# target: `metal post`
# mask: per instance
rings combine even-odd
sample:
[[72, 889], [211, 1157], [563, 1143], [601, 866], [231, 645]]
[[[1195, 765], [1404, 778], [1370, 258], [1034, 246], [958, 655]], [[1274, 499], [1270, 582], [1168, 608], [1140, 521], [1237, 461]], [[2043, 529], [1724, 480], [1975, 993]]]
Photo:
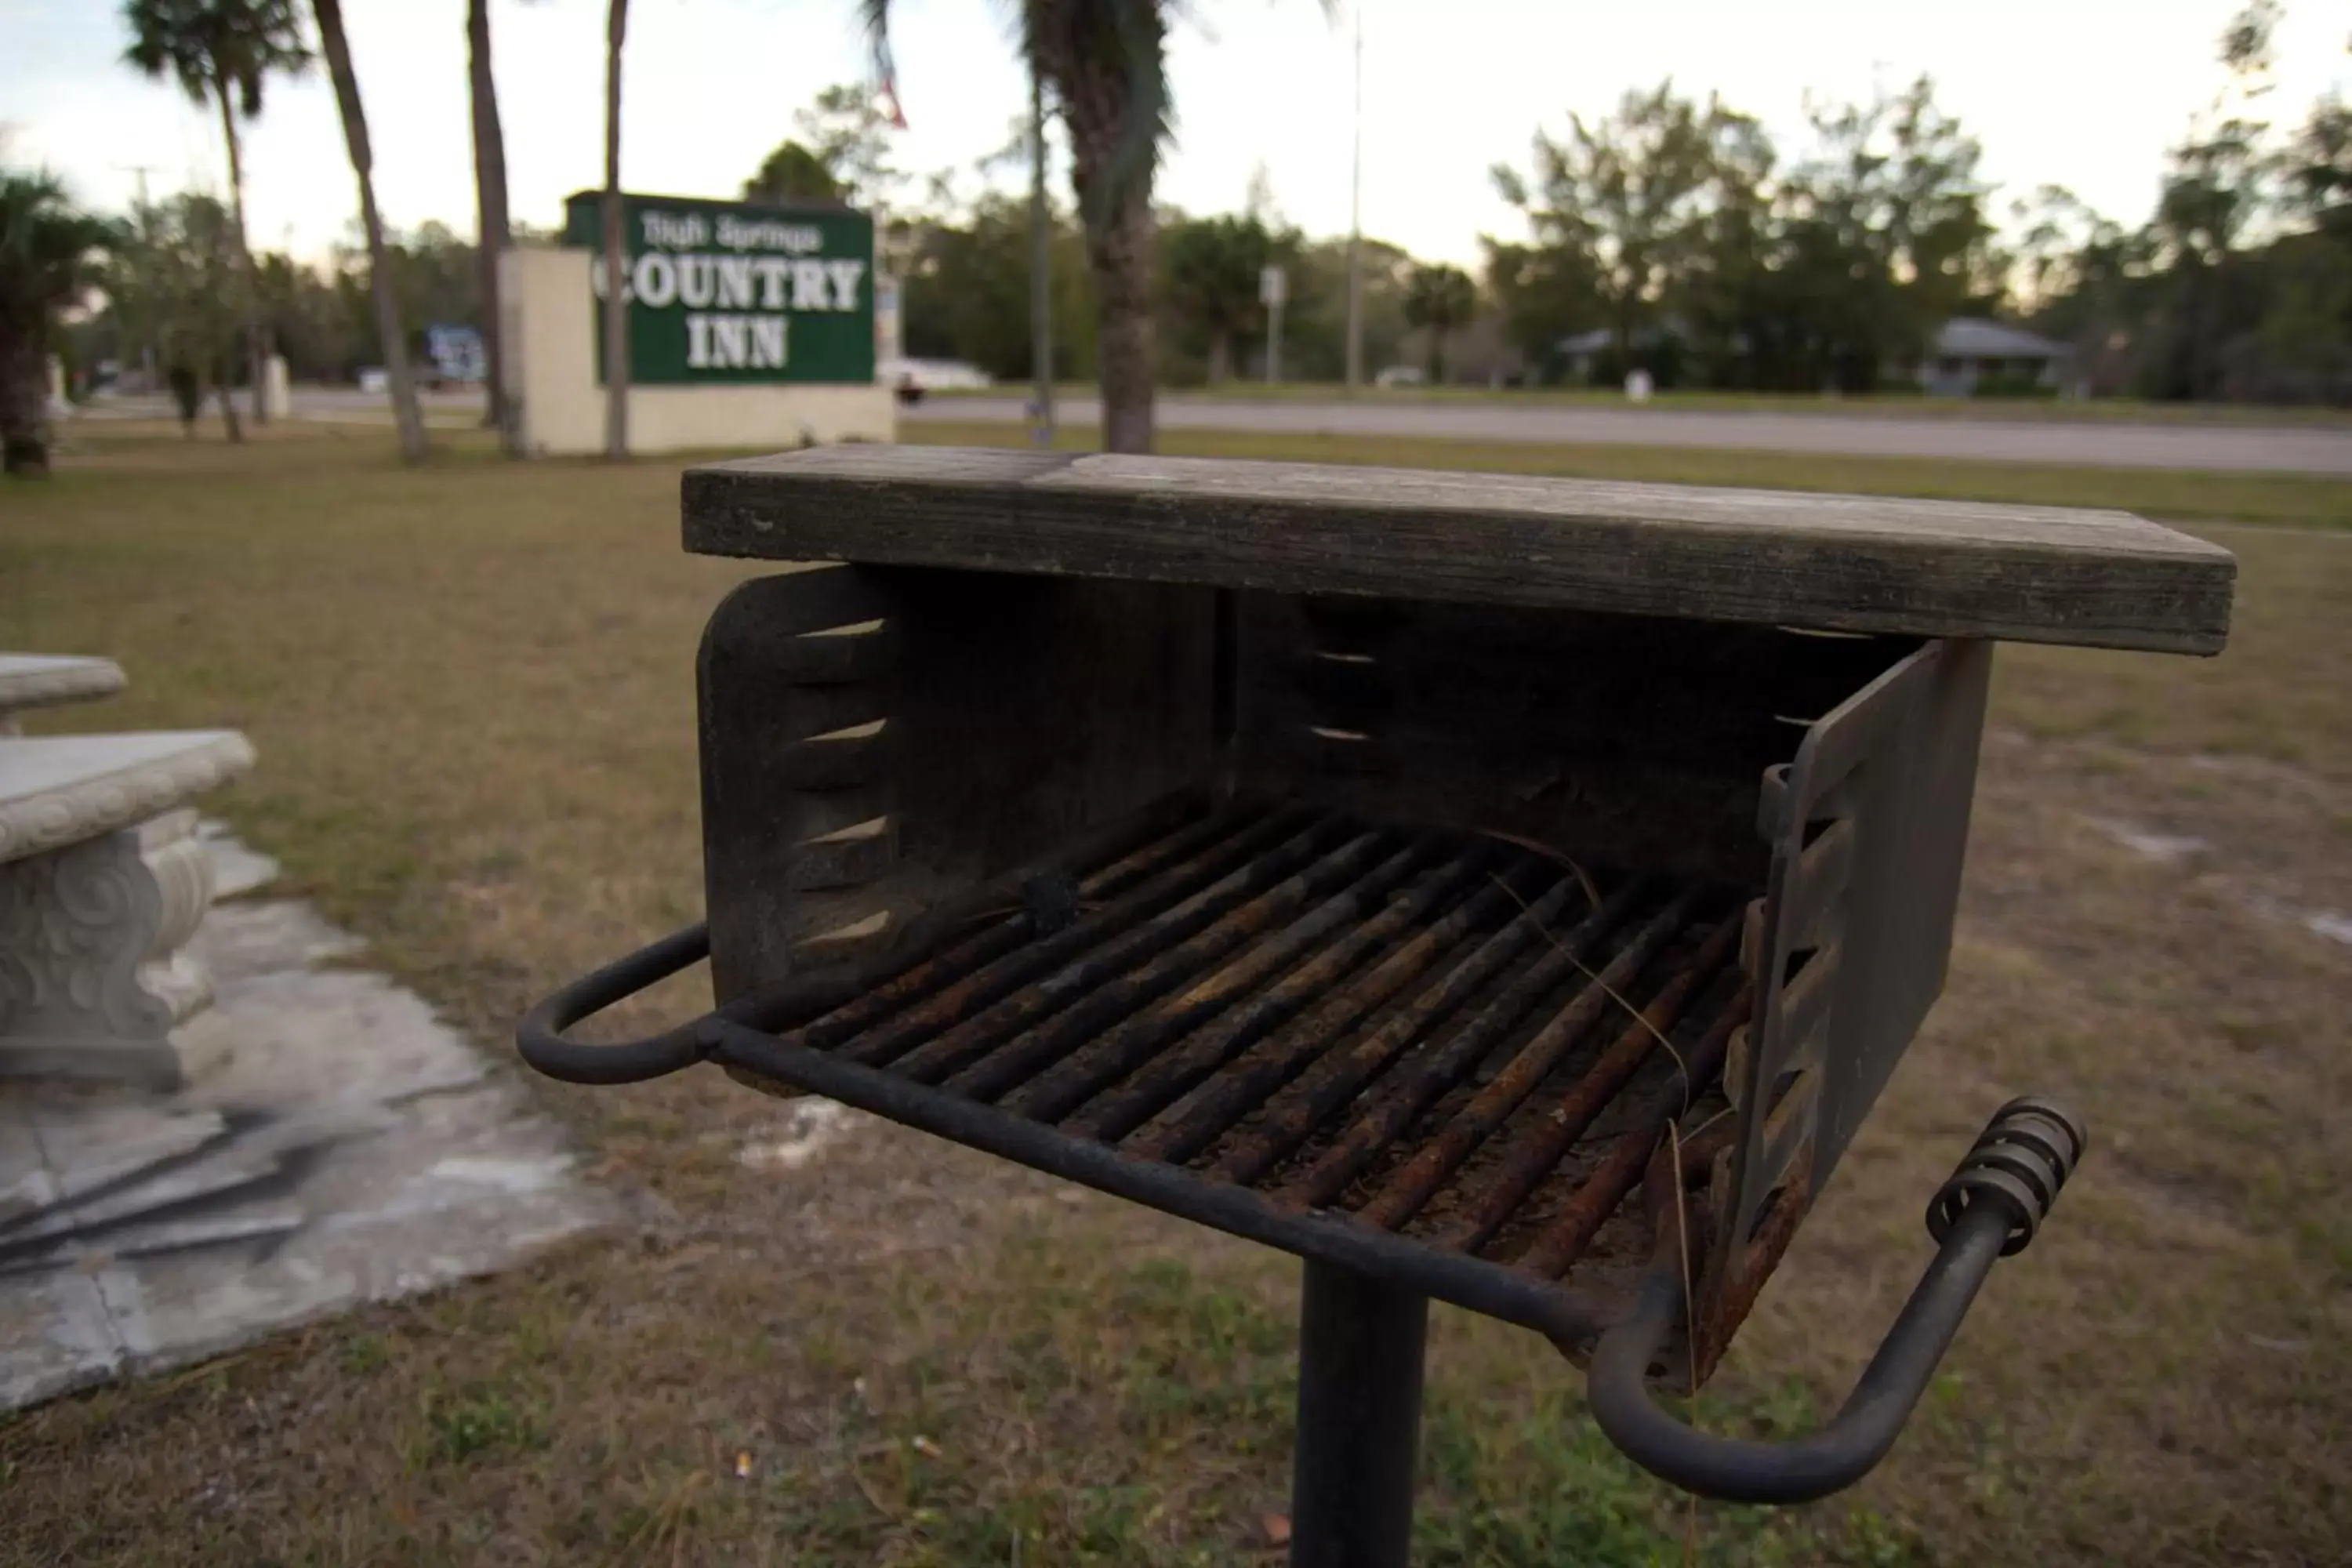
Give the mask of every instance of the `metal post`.
[[[149, 174], [159, 166], [149, 165], [115, 165], [116, 168], [134, 173], [137, 183], [137, 219], [140, 237], [142, 240], [151, 237], [152, 224], [150, 212]], [[152, 395], [156, 388], [156, 353], [153, 338], [150, 336], [147, 341], [139, 345], [142, 363], [142, 394]], [[152, 322], [144, 323], [152, 333]], [[118, 353], [121, 347], [118, 334]]]
[[1046, 191], [1046, 153], [1042, 76], [1033, 58], [1031, 64], [1032, 245], [1031, 295], [1034, 375], [1033, 444], [1041, 448], [1051, 448], [1055, 437], [1053, 374], [1050, 209]]
[[1299, 1386], [1292, 1509], [1291, 1568], [1406, 1568], [1409, 1555], [1427, 1313], [1426, 1297], [1339, 1267], [1309, 1259], [1304, 1266], [1300, 1336]]
[[1361, 178], [1362, 34], [1362, 6], [1366, 0], [1358, 0], [1355, 6], [1354, 80], [1355, 95], [1350, 232], [1348, 257], [1345, 364], [1346, 386], [1351, 393], [1360, 387], [1362, 376], [1361, 268], [1360, 194]]

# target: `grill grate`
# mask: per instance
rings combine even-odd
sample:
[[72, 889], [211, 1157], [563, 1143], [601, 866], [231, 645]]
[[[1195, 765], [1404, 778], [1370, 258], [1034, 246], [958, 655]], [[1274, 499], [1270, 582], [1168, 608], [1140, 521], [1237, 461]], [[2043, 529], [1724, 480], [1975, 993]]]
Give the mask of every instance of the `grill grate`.
[[[1575, 1333], [1594, 1320], [1591, 1303], [1564, 1281], [1621, 1208], [1669, 1121], [1713, 1093], [1729, 1037], [1749, 1010], [1737, 945], [1743, 901], [1731, 891], [1572, 867], [1512, 841], [1376, 824], [1299, 807], [1227, 807], [1133, 831], [1093, 865], [1030, 878], [1017, 904], [981, 913], [849, 1003], [770, 1034], [722, 1020], [730, 1062], [1244, 1235], [1406, 1279], [1425, 1291], [1556, 1332]], [[1615, 1250], [1645, 1261], [1646, 1234]]]

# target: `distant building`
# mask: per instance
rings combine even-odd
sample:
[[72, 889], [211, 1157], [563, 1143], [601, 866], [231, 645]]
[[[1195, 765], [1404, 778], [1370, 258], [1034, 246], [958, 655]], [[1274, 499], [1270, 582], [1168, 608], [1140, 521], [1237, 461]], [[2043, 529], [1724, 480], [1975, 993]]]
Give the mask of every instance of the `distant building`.
[[1981, 383], [1995, 382], [2011, 386], [2059, 387], [2069, 352], [2065, 346], [2020, 329], [1985, 319], [1959, 318], [1950, 321], [1939, 331], [1916, 375], [1922, 391], [1934, 395], [1964, 396], [1974, 395]]
[[478, 330], [470, 325], [434, 323], [425, 328], [427, 377], [439, 384], [478, 384], [485, 380], [487, 373], [487, 351]]
[[[1618, 339], [1614, 329], [1601, 328], [1562, 338], [1554, 346], [1555, 365], [1565, 380], [1574, 384], [1589, 384], [1602, 363], [1615, 353]], [[1631, 358], [1637, 363], [1655, 356], [1671, 342], [1666, 352], [1678, 356], [1687, 341], [1687, 332], [1680, 321], [1670, 319], [1660, 323], [1635, 328], [1630, 341]]]
[[[1922, 391], [1932, 395], [1967, 396], [1989, 382], [2011, 390], [2062, 387], [2071, 350], [2038, 335], [1990, 320], [1958, 317], [1940, 328], [1920, 364], [1897, 363], [1887, 366], [1887, 377], [1895, 382], [1916, 381]], [[1589, 383], [1601, 365], [1613, 363], [1618, 340], [1612, 329], [1600, 329], [1560, 338], [1553, 347], [1557, 372], [1570, 383]], [[1632, 363], [1654, 367], [1659, 362], [1678, 363], [1690, 352], [1689, 333], [1682, 322], [1670, 319], [1635, 330], [1630, 346]], [[1745, 355], [1748, 345], [1741, 338], [1727, 345], [1732, 355]]]

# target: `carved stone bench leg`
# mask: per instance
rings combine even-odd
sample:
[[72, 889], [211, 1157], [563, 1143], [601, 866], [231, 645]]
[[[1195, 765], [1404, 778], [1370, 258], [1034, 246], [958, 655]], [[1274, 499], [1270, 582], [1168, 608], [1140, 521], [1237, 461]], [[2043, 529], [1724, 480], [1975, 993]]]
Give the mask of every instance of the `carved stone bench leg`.
[[214, 997], [210, 976], [185, 947], [213, 900], [214, 872], [192, 809], [177, 809], [142, 823], [0, 866], [0, 1075], [95, 1079], [172, 1089], [219, 1064], [226, 1045], [199, 1018]]

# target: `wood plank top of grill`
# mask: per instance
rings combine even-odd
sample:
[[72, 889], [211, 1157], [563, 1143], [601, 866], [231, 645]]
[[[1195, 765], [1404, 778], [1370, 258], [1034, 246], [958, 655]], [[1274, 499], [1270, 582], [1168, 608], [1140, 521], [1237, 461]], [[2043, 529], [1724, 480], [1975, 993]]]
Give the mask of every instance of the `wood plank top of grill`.
[[797, 561], [829, 560], [1530, 605], [1844, 630], [1988, 638], [2210, 654], [2227, 640], [2236, 563], [2228, 551], [2121, 511], [1259, 461], [847, 445], [696, 467], [683, 479], [685, 545], [694, 552]]

